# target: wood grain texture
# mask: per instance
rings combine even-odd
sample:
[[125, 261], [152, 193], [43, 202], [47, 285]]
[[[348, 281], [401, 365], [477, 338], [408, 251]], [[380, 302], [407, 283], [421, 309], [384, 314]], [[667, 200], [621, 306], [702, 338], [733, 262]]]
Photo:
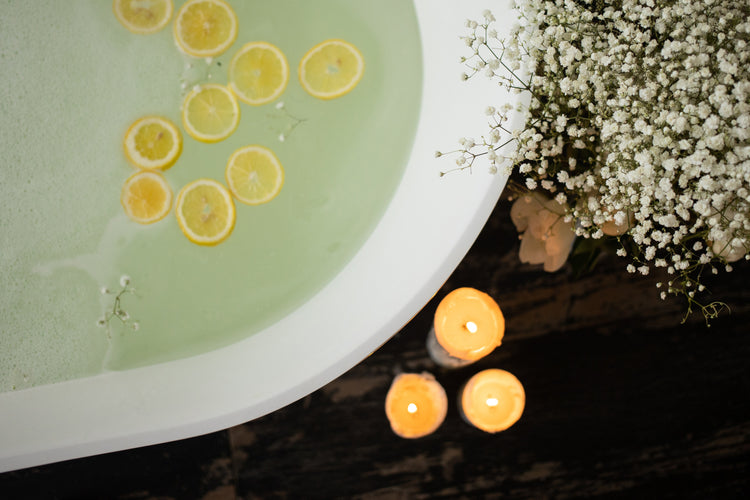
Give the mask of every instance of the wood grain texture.
[[[509, 203], [501, 201], [468, 255], [432, 301], [384, 346], [340, 378], [299, 401], [260, 419], [221, 432], [182, 441], [45, 466], [0, 475], [0, 498], [238, 499], [297, 498], [419, 499], [424, 498], [745, 498], [750, 492], [750, 292], [750, 265], [739, 263], [733, 272], [712, 280], [711, 289], [733, 308], [708, 328], [697, 314], [681, 325], [684, 304], [676, 300], [660, 301], [655, 284], [660, 278], [627, 275], [624, 260], [611, 256], [601, 257], [593, 273], [574, 279], [569, 266], [552, 275], [518, 262], [518, 239], [508, 217]], [[437, 303], [447, 292], [460, 286], [472, 286], [495, 296], [504, 311], [508, 325], [503, 345], [479, 363], [456, 370], [439, 369], [427, 356], [424, 344]], [[523, 417], [513, 428], [493, 436], [479, 431], [462, 421], [454, 403], [460, 385], [475, 372], [493, 366], [513, 372], [524, 384], [528, 400]], [[431, 371], [446, 389], [451, 403], [446, 421], [434, 434], [417, 440], [404, 440], [391, 433], [382, 405], [394, 374], [407, 371]]]

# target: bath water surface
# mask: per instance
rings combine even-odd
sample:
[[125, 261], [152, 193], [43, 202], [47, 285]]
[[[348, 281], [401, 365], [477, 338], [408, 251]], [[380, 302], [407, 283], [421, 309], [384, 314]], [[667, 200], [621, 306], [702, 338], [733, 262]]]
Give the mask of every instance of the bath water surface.
[[[330, 281], [362, 246], [384, 212], [400, 180], [410, 152], [419, 113], [422, 68], [418, 29], [413, 4], [403, 0], [263, 0], [230, 2], [239, 18], [239, 37], [226, 53], [210, 61], [182, 56], [173, 41], [172, 24], [154, 35], [131, 34], [115, 19], [110, 1], [34, 2], [10, 0], [0, 4], [0, 152], [0, 209], [0, 391], [14, 390], [200, 354], [244, 339], [292, 312]], [[285, 183], [278, 197], [263, 206], [237, 204], [236, 225], [229, 239], [214, 247], [197, 246], [183, 235], [173, 214], [147, 227], [128, 220], [119, 202], [122, 183], [135, 172], [123, 155], [122, 138], [129, 125], [140, 116], [158, 114], [178, 123], [185, 144], [178, 162], [163, 173], [175, 195], [187, 183], [202, 176], [224, 183], [224, 168], [232, 151], [255, 143], [273, 149], [285, 169]], [[257, 108], [241, 103], [240, 127], [227, 139], [215, 144], [201, 144], [183, 132], [179, 107], [186, 92], [201, 82], [227, 83], [227, 68], [233, 54], [249, 41], [268, 41], [283, 50], [290, 64], [290, 83], [277, 101]], [[351, 93], [327, 102], [306, 94], [297, 78], [297, 64], [308, 49], [328, 38], [341, 38], [357, 46], [365, 58], [365, 76]], [[133, 291], [119, 297], [127, 321], [111, 318], [105, 328], [96, 322], [113, 307], [123, 274], [129, 277]]]

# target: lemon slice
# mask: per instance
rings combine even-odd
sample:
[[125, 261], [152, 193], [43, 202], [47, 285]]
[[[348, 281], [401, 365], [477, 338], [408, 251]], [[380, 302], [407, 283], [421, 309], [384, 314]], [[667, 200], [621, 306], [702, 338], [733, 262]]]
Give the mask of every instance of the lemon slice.
[[213, 179], [198, 179], [184, 186], [178, 195], [175, 208], [175, 212], [180, 228], [188, 239], [194, 243], [201, 245], [215, 245], [225, 240], [231, 233], [234, 227], [235, 219], [235, 207], [231, 195], [223, 185]]
[[308, 51], [303, 57], [300, 62], [298, 71], [301, 84], [308, 93], [317, 98], [326, 100], [342, 96], [354, 89], [361, 79], [364, 72], [364, 60], [358, 49], [353, 45], [343, 40], [331, 39], [320, 43]]
[[113, 10], [116, 17], [121, 24], [130, 31], [137, 34], [147, 34], [156, 33], [166, 26], [170, 19], [173, 11], [173, 4], [172, 0], [114, 0], [113, 5]]
[[125, 154], [128, 160], [137, 167], [147, 169], [167, 169], [177, 161], [182, 149], [182, 139], [179, 130], [171, 121], [159, 116], [147, 116], [137, 120], [130, 126], [125, 135], [123, 142]]
[[240, 109], [236, 98], [227, 87], [217, 84], [205, 84], [200, 86], [196, 86], [185, 98], [182, 109], [182, 117], [183, 125], [187, 133], [196, 140], [207, 143], [212, 143], [220, 141], [226, 138], [234, 132], [238, 125], [240, 117]]
[[190, 0], [180, 8], [175, 19], [174, 32], [174, 38], [179, 48], [187, 54], [196, 57], [214, 57], [224, 52], [230, 47], [237, 37], [238, 23], [236, 15], [231, 7], [224, 0]]
[[172, 192], [167, 182], [161, 174], [150, 171], [140, 171], [127, 179], [123, 186], [121, 194], [121, 203], [128, 217], [141, 224], [151, 224], [164, 218], [170, 211], [172, 200]]
[[286, 57], [278, 47], [266, 42], [251, 42], [244, 45], [232, 58], [229, 68], [229, 86], [239, 99], [251, 105], [261, 105], [272, 101], [279, 97], [286, 88], [289, 78], [289, 67]]
[[250, 205], [258, 205], [268, 202], [278, 195], [284, 183], [284, 171], [277, 157], [270, 149], [257, 145], [251, 145], [236, 150], [229, 158], [225, 172], [227, 183], [230, 191], [240, 202]]

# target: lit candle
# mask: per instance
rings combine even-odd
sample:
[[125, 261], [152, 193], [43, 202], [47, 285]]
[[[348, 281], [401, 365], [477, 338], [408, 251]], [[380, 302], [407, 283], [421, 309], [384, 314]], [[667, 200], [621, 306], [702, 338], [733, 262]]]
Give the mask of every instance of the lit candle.
[[498, 369], [487, 369], [476, 374], [468, 380], [459, 393], [459, 408], [463, 417], [471, 424], [486, 432], [493, 433], [505, 430], [518, 421], [522, 414], [525, 406], [525, 394], [523, 386], [517, 378], [509, 372]]
[[394, 433], [404, 438], [417, 438], [425, 436], [435, 431], [443, 422], [447, 413], [448, 401], [445, 391], [430, 373], [406, 373], [396, 376], [386, 396], [385, 407], [386, 414]]
[[459, 288], [446, 295], [436, 309], [433, 326], [428, 336], [427, 349], [432, 359], [438, 364], [444, 367], [453, 368], [467, 365], [476, 361], [490, 353], [501, 344], [505, 328], [504, 316], [496, 302], [487, 294], [472, 288]]

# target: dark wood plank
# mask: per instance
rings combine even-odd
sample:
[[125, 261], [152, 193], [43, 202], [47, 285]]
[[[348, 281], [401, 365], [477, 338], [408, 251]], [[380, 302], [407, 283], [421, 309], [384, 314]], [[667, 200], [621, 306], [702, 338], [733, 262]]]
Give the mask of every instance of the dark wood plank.
[[[473, 249], [433, 301], [385, 346], [351, 371], [304, 400], [274, 414], [230, 430], [238, 471], [241, 498], [307, 497], [414, 498], [492, 497], [535, 498], [662, 496], [668, 498], [740, 497], [747, 491], [750, 460], [750, 385], [748, 327], [747, 265], [743, 265], [716, 285], [735, 312], [714, 322], [710, 330], [699, 315], [681, 325], [682, 303], [659, 300], [655, 283], [658, 279], [627, 275], [622, 260], [605, 256], [594, 274], [573, 281], [569, 272], [547, 274], [519, 265], [505, 206], [501, 204]], [[477, 370], [500, 366], [516, 374], [527, 388], [527, 409], [521, 421], [507, 432], [489, 436], [462, 422], [453, 403], [445, 423], [435, 434], [416, 441], [403, 440], [390, 433], [382, 406], [392, 376], [399, 371], [432, 371], [454, 399], [462, 382]], [[496, 296], [509, 321], [505, 345], [477, 364], [454, 372], [438, 368], [425, 356], [424, 341], [437, 301], [451, 289], [469, 284]]]
[[0, 474], [0, 498], [5, 500], [48, 499], [185, 499], [204, 498], [208, 500], [226, 500], [236, 498], [235, 480], [227, 432], [221, 432], [174, 442], [63, 462]]

